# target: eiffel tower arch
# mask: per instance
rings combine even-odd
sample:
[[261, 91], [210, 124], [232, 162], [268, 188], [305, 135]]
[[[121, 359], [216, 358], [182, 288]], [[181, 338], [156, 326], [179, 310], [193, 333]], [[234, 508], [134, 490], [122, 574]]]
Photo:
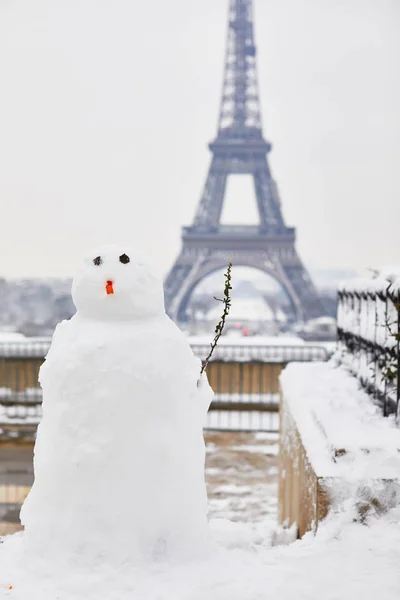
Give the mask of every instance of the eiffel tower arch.
[[[174, 321], [183, 321], [187, 320], [187, 309], [192, 293], [201, 280], [213, 272], [226, 267], [230, 261], [235, 266], [254, 267], [273, 277], [284, 289], [289, 299], [293, 319], [301, 320], [322, 315], [322, 304], [309, 275], [296, 252], [295, 243], [295, 228], [285, 226], [277, 187], [271, 175], [267, 157], [272, 147], [263, 137], [256, 67], [256, 49], [254, 37], [252, 0], [229, 0], [228, 33], [222, 95], [219, 116], [217, 136], [209, 146], [212, 155], [211, 162], [200, 202], [192, 226], [183, 228], [181, 251], [165, 281], [165, 299], [167, 312]], [[259, 225], [221, 225], [221, 217], [228, 176], [235, 174], [252, 175], [259, 217]]]

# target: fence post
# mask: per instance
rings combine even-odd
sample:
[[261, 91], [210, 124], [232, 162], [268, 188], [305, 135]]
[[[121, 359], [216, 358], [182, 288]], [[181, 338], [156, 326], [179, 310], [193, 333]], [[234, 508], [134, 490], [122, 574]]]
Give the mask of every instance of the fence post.
[[397, 302], [396, 306], [397, 316], [397, 328], [396, 337], [397, 345], [396, 343], [397, 351], [397, 395], [396, 399], [397, 403], [397, 419], [399, 422], [400, 418], [400, 375], [399, 377], [400, 369], [400, 287], [397, 291]]

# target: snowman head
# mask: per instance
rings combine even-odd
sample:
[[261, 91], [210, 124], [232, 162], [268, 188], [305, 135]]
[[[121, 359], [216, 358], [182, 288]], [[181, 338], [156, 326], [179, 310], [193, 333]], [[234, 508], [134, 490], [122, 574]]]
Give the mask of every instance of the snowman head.
[[133, 250], [124, 246], [114, 246], [108, 245], [93, 251], [85, 258], [74, 279], [72, 286], [72, 297], [79, 315], [89, 318], [103, 320], [130, 320], [155, 317], [164, 314], [164, 302], [162, 281], [153, 273], [149, 267], [141, 261]]

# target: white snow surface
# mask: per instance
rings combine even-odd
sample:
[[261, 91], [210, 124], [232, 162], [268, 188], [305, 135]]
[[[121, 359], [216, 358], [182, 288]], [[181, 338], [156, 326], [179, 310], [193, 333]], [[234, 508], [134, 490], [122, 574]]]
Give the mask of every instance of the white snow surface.
[[[43, 391], [43, 418], [38, 429], [34, 460], [35, 482], [21, 512], [21, 520], [25, 528], [20, 560], [45, 578], [50, 572], [81, 567], [96, 569], [100, 564], [117, 569], [149, 560], [168, 559], [187, 559], [203, 555], [208, 548], [207, 503], [204, 475], [205, 452], [202, 427], [213, 394], [204, 374], [199, 382], [201, 364], [191, 350], [186, 338], [164, 312], [161, 283], [134, 259], [134, 252], [125, 248], [106, 247], [95, 251], [85, 262], [73, 284], [77, 313], [71, 320], [63, 322], [56, 329], [50, 350], [39, 375]], [[106, 294], [106, 284], [111, 279], [115, 293]], [[130, 263], [121, 263], [118, 257], [124, 254], [130, 255]], [[97, 256], [102, 257], [99, 266], [92, 262]]]
[[400, 265], [389, 265], [387, 266], [383, 266], [377, 269], [376, 270], [371, 277], [361, 277], [345, 281], [340, 283], [339, 288], [340, 291], [347, 291], [351, 292], [356, 291], [363, 293], [364, 292], [385, 292], [390, 283], [393, 289], [398, 289], [400, 286]]
[[[344, 367], [337, 367], [335, 361], [307, 364], [290, 363], [280, 375], [281, 388], [285, 404], [294, 420], [310, 461], [317, 476], [340, 477], [353, 482], [373, 477], [400, 481], [400, 429], [396, 425], [394, 418], [383, 417], [379, 408], [374, 405], [370, 397], [359, 385], [356, 379]], [[345, 450], [345, 454], [333, 460], [334, 450]]]
[[26, 568], [17, 567], [17, 561], [24, 534], [11, 535], [0, 547], [0, 595], [18, 600], [263, 600], [271, 598], [282, 600], [353, 600], [358, 597], [367, 600], [398, 600], [400, 593], [400, 510], [397, 506], [382, 518], [371, 517], [366, 526], [354, 521], [356, 514], [351, 506], [346, 506], [342, 513], [330, 516], [319, 528], [315, 537], [310, 532], [301, 540], [286, 546], [267, 548], [259, 544], [259, 538], [242, 524], [215, 523], [212, 528], [219, 541], [219, 546], [202, 559], [183, 563], [168, 563], [162, 562], [133, 567], [126, 565], [117, 570], [100, 560], [90, 571], [79, 565], [61, 572], [48, 573], [47, 577], [40, 576], [29, 569], [29, 578]]
[[[226, 322], [231, 323], [235, 321], [242, 322], [251, 322], [275, 323], [275, 315], [270, 307], [261, 296], [254, 297], [234, 298]], [[221, 319], [221, 307], [217, 305], [206, 314], [206, 320], [216, 323]]]
[[[279, 336], [241, 336], [239, 337], [235, 336], [223, 335], [218, 342], [218, 346], [282, 346], [286, 347], [297, 346], [303, 346], [307, 343], [302, 339], [296, 336], [289, 335], [287, 336], [283, 335]], [[189, 339], [190, 344], [194, 346], [210, 346], [210, 339], [206, 336], [190, 336]]]
[[9, 331], [1, 331], [0, 329], [0, 343], [3, 342], [22, 342], [26, 340], [27, 339], [25, 335], [21, 333], [17, 332]]
[[[328, 357], [331, 350], [327, 348], [327, 344], [319, 343], [308, 343], [301, 339], [294, 336], [279, 336], [273, 337], [259, 336], [239, 337], [227, 335], [223, 335], [220, 339], [211, 359], [216, 360], [239, 362], [248, 362], [254, 360], [264, 362], [286, 362], [294, 360], [322, 360]], [[208, 355], [210, 347], [210, 339], [204, 336], [190, 336], [189, 342], [197, 356], [203, 359]]]

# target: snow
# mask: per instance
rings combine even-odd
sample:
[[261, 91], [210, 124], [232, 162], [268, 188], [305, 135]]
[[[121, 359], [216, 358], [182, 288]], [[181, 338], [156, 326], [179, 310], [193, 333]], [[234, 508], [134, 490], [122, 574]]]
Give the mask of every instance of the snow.
[[[184, 564], [157, 563], [117, 572], [103, 567], [90, 573], [83, 570], [73, 578], [69, 572], [50, 578], [36, 577], [26, 582], [26, 569], [19, 570], [15, 563], [22, 540], [20, 535], [8, 538], [5, 544], [0, 545], [0, 597], [23, 600], [133, 600], [263, 600], [271, 596], [284, 600], [318, 600], [322, 597], [328, 600], [353, 600], [358, 597], [368, 600], [375, 600], [378, 594], [386, 600], [397, 600], [399, 593], [398, 567], [400, 556], [400, 511], [395, 509], [378, 519], [372, 515], [364, 525], [352, 521], [357, 518], [356, 507], [350, 503], [320, 526], [315, 538], [310, 534], [293, 544], [295, 531], [278, 528], [275, 523], [277, 493], [276, 484], [268, 473], [276, 462], [276, 457], [262, 456], [246, 451], [242, 446], [259, 447], [262, 454], [265, 444], [276, 445], [277, 434], [227, 434], [213, 433], [206, 436], [210, 450], [207, 461], [210, 529], [217, 546], [207, 558]], [[232, 446], [241, 447], [239, 460]], [[225, 438], [219, 443], [222, 434]]]
[[[355, 496], [343, 499], [316, 532], [288, 545], [271, 545], [291, 542], [296, 531], [277, 528], [273, 532], [263, 519], [277, 501], [273, 483], [255, 479], [250, 461], [276, 461], [276, 437], [258, 433], [251, 441], [232, 444], [230, 460], [222, 468], [209, 462], [209, 474], [214, 476], [209, 526], [207, 522], [204, 473], [205, 451], [202, 427], [212, 393], [204, 376], [199, 381], [200, 361], [193, 354], [186, 338], [164, 314], [160, 281], [126, 248], [105, 248], [90, 255], [75, 280], [73, 293], [78, 314], [58, 327], [40, 376], [43, 393], [43, 418], [39, 426], [35, 454], [35, 482], [21, 512], [26, 531], [8, 537], [0, 547], [0, 596], [23, 600], [262, 600], [269, 597], [284, 600], [349, 600], [354, 598], [396, 600], [400, 594], [400, 509], [397, 505], [380, 517], [370, 513], [361, 524]], [[317, 471], [356, 478], [386, 475], [392, 479], [399, 473], [398, 428], [378, 415], [364, 393], [357, 389], [355, 379], [330, 363], [307, 365], [291, 364], [282, 375], [283, 392], [304, 436], [310, 436], [310, 458]], [[257, 525], [212, 518], [223, 508], [226, 515], [228, 494], [233, 517], [243, 503], [257, 512]], [[221, 476], [228, 469], [240, 467], [248, 477], [237, 490]], [[347, 451], [344, 457], [334, 463], [331, 450], [338, 444]], [[120, 265], [118, 258], [126, 252], [132, 261]], [[217, 445], [210, 440], [208, 456], [215, 454]], [[96, 255], [102, 258], [98, 265], [92, 264]]]
[[238, 522], [242, 523], [257, 536], [262, 535], [264, 542], [270, 538], [276, 528], [277, 512], [277, 457], [274, 452], [278, 439], [278, 433], [271, 433], [259, 439], [259, 433], [227, 432], [216, 431], [205, 434], [207, 452], [206, 461], [206, 475], [208, 498], [208, 515], [212, 525], [215, 519]]
[[[242, 336], [233, 338], [227, 335], [223, 335], [219, 340], [218, 345], [225, 346], [225, 345], [232, 346], [303, 346], [307, 345], [305, 341], [298, 337], [294, 336], [254, 336], [248, 337]], [[192, 346], [202, 346], [209, 345], [210, 341], [208, 336], [190, 336], [189, 341]]]
[[244, 402], [263, 403], [268, 404], [273, 403], [279, 406], [279, 394], [275, 393], [215, 393], [213, 400], [220, 402]]
[[342, 282], [339, 286], [339, 290], [353, 292], [353, 291], [374, 293], [375, 292], [385, 292], [388, 286], [388, 282], [392, 284], [395, 289], [400, 287], [400, 265], [394, 265], [392, 266], [383, 266], [376, 270], [370, 278], [364, 277], [357, 278]]
[[[221, 336], [211, 360], [217, 360], [239, 362], [248, 362], [253, 360], [257, 361], [275, 363], [288, 362], [294, 360], [323, 360], [328, 357], [329, 351], [324, 344], [312, 343], [307, 343], [303, 340], [299, 338], [291, 336], [284, 336], [270, 337], [262, 336], [240, 337]], [[189, 342], [195, 354], [203, 359], [208, 355], [210, 348], [210, 338], [202, 336], [190, 336]]]
[[276, 406], [276, 412], [257, 410], [248, 411], [238, 410], [234, 410], [231, 405], [229, 410], [217, 410], [213, 409], [208, 412], [206, 417], [205, 428], [208, 430], [216, 429], [230, 431], [278, 431], [279, 427], [279, 416], [278, 412], [279, 402], [279, 394], [273, 393], [260, 394], [234, 393], [219, 393], [214, 395], [213, 401], [218, 402], [226, 402], [232, 405], [232, 403], [249, 403], [272, 404]]
[[[72, 284], [72, 298], [80, 317], [92, 320], [127, 321], [164, 316], [164, 302], [162, 281], [136, 252], [132, 253], [129, 249], [125, 251], [123, 246], [108, 246], [95, 249], [86, 256], [75, 277]], [[107, 280], [113, 282], [114, 290], [112, 294], [105, 293]], [[130, 253], [136, 258], [127, 263], [121, 262], [120, 258]], [[94, 264], [95, 258], [100, 258], [100, 264]]]
[[0, 343], [5, 342], [22, 342], [26, 340], [27, 339], [22, 333], [6, 331], [1, 331], [0, 329]]
[[[95, 569], [100, 563], [118, 568], [125, 564], [135, 565], [152, 557], [185, 559], [204, 554], [209, 544], [204, 466], [205, 452], [202, 427], [212, 394], [204, 374], [200, 380], [200, 360], [195, 358], [185, 337], [164, 313], [162, 284], [143, 264], [136, 261], [134, 252], [123, 248], [106, 247], [98, 250], [85, 260], [73, 283], [73, 295], [77, 308], [76, 316], [58, 326], [53, 337], [52, 346], [40, 371], [40, 380], [43, 391], [43, 418], [38, 429], [34, 460], [35, 482], [21, 512], [21, 522], [25, 526], [21, 559], [46, 578], [50, 573], [79, 565]], [[133, 258], [123, 264], [118, 258], [126, 252]], [[113, 283], [114, 294], [106, 293], [111, 279]], [[101, 256], [100, 265], [92, 263], [95, 256]]]
[[[285, 362], [291, 360], [320, 360], [332, 353], [336, 343], [309, 343], [298, 337], [290, 335], [283, 335], [274, 337], [262, 336], [234, 336], [225, 334], [220, 339], [212, 359], [237, 361], [260, 360], [266, 362]], [[15, 356], [28, 357], [44, 357], [48, 352], [50, 345], [50, 338], [25, 338], [25, 340], [13, 343], [0, 341], [0, 356], [9, 357]], [[196, 356], [204, 360], [210, 349], [210, 336], [191, 336], [187, 338]]]
[[[228, 315], [227, 320], [228, 323], [237, 322], [252, 322], [250, 321], [261, 322], [264, 324], [268, 322], [275, 323], [276, 319], [273, 312], [262, 296], [255, 296], [257, 297], [247, 298], [235, 297]], [[221, 306], [218, 304], [206, 314], [206, 320], [210, 321], [213, 323], [218, 323], [221, 317]]]
[[[322, 597], [326, 600], [352, 600], [356, 598], [374, 600], [378, 597], [387, 600], [397, 600], [400, 593], [399, 563], [400, 559], [400, 508], [394, 508], [382, 518], [371, 517], [366, 526], [356, 521], [357, 515], [353, 506], [345, 506], [343, 512], [331, 516], [318, 529], [316, 536], [308, 534], [301, 540], [286, 546], [268, 548], [261, 544], [260, 536], [243, 525], [223, 522], [213, 523], [211, 527], [215, 538], [219, 540], [218, 546], [208, 557], [192, 562], [167, 564], [159, 563], [116, 571], [100, 564], [90, 572], [80, 567], [57, 574], [47, 579], [33, 576], [29, 579], [16, 569], [11, 570], [8, 565], [14, 563], [24, 536], [18, 533], [0, 547], [1, 582], [0, 595], [18, 600], [143, 600], [262, 600], [269, 597], [284, 600], [317, 600]], [[9, 584], [14, 587], [7, 591]]]
[[48, 338], [24, 338], [22, 339], [8, 341], [0, 339], [0, 357], [7, 357], [5, 358], [15, 357], [44, 358], [49, 350], [51, 340]]
[[[284, 402], [293, 418], [313, 468], [317, 476], [340, 477], [350, 481], [359, 481], [363, 479], [378, 478], [395, 480], [400, 479], [400, 431], [393, 418], [385, 418], [365, 391], [359, 388], [358, 382], [345, 368], [337, 367], [334, 361], [326, 363], [300, 364], [293, 363], [287, 366], [280, 376], [281, 385]], [[344, 450], [345, 454], [333, 461], [334, 450]]]
[[240, 452], [259, 453], [268, 454], [277, 456], [279, 452], [279, 447], [278, 443], [273, 445], [265, 446], [263, 450], [260, 450], [260, 447], [257, 445], [250, 445], [232, 446], [232, 450]]
[[245, 411], [237, 411], [233, 410], [225, 411], [219, 411], [213, 410], [208, 412], [205, 427], [208, 430], [243, 431], [256, 431], [275, 432], [279, 430], [279, 412]]

